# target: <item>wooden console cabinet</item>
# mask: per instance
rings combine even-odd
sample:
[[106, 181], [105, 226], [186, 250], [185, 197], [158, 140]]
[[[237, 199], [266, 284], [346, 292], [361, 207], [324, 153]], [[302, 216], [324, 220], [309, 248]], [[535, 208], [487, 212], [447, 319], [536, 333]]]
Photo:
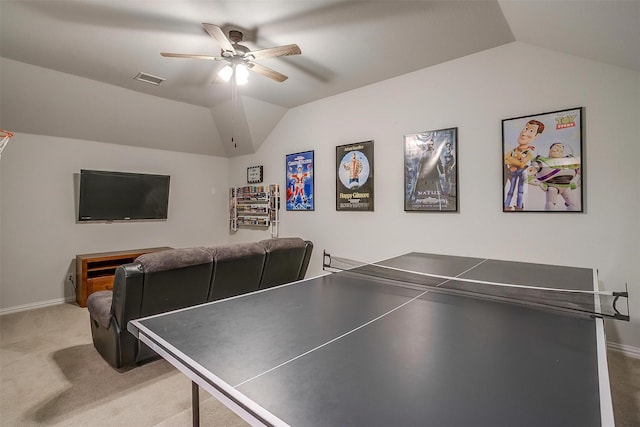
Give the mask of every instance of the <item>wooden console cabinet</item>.
[[91, 293], [104, 290], [112, 290], [114, 278], [116, 268], [120, 265], [133, 262], [139, 256], [143, 254], [164, 250], [171, 249], [170, 247], [158, 247], [156, 248], [151, 248], [123, 251], [76, 255], [76, 301], [82, 307], [86, 307], [86, 300]]

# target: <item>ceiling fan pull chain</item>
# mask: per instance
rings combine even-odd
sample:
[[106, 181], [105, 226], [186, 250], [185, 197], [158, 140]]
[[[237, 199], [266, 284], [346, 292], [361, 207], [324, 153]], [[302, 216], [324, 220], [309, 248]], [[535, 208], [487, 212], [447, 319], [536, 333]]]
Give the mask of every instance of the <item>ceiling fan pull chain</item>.
[[[235, 126], [235, 116], [237, 105], [237, 85], [234, 77], [231, 81], [232, 91], [232, 98], [231, 121], [231, 141], [234, 147], [234, 149], [238, 147], [234, 140]], [[235, 69], [234, 72], [235, 74]]]

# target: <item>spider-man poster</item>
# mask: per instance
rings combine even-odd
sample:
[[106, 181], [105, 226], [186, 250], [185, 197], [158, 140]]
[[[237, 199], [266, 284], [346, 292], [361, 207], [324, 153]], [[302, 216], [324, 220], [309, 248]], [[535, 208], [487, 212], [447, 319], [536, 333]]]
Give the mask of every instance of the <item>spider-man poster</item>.
[[286, 155], [286, 207], [287, 211], [314, 211], [314, 151], [308, 151], [299, 153], [291, 154]]

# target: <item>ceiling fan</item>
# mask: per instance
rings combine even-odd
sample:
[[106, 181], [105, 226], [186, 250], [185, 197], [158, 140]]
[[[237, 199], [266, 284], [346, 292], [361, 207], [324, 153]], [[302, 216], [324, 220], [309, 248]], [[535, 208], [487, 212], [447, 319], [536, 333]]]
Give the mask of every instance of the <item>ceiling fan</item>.
[[301, 54], [300, 48], [295, 44], [291, 44], [282, 46], [251, 51], [248, 47], [238, 44], [243, 41], [244, 33], [237, 29], [229, 29], [229, 37], [219, 26], [209, 23], [202, 23], [203, 27], [210, 36], [216, 40], [221, 48], [221, 56], [214, 56], [190, 54], [171, 53], [161, 52], [162, 57], [189, 58], [228, 62], [219, 72], [218, 76], [225, 81], [229, 81], [233, 74], [235, 75], [237, 85], [247, 83], [248, 69], [279, 82], [287, 80], [288, 76], [253, 61], [269, 58]]

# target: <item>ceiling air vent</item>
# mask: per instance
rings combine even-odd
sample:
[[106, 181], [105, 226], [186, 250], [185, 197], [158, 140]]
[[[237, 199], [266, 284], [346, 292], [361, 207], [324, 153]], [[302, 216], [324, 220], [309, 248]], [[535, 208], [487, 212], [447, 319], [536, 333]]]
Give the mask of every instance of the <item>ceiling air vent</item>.
[[137, 76], [133, 79], [143, 82], [151, 84], [158, 86], [162, 84], [166, 79], [148, 74], [141, 72], [137, 74]]

